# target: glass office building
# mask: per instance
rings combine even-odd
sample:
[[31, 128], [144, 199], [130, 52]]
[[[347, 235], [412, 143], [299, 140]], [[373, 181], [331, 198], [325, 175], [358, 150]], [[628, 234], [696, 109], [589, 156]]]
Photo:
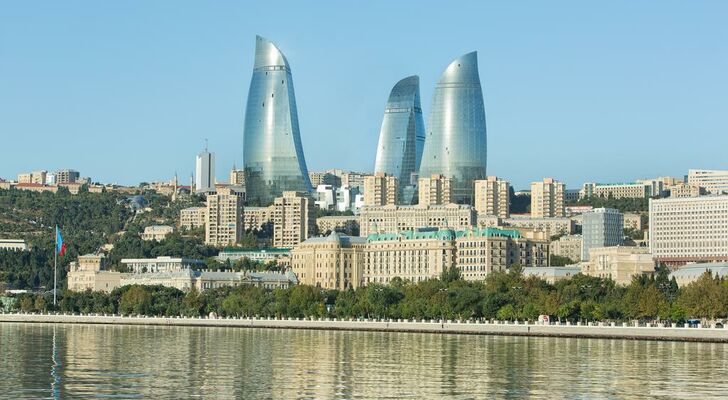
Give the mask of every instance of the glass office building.
[[306, 165], [300, 137], [294, 89], [290, 67], [284, 55], [273, 43], [257, 35], [254, 68], [248, 95], [244, 126], [244, 166], [246, 182], [246, 197], [250, 203], [265, 205], [269, 204], [284, 191], [311, 191], [311, 185]]
[[392, 89], [385, 108], [378, 144], [375, 163], [375, 172], [381, 172], [399, 178], [400, 199], [406, 186], [411, 184], [412, 174], [418, 172], [425, 138], [424, 124], [420, 102], [419, 76], [410, 76], [399, 81]]
[[430, 117], [426, 132], [426, 136], [419, 176], [429, 176], [433, 174], [441, 174], [451, 178], [453, 201], [465, 204], [473, 204], [474, 192], [474, 180], [486, 179], [486, 161], [487, 145], [486, 124], [483, 97], [478, 71], [477, 52], [471, 52], [455, 60], [446, 68], [435, 89]]

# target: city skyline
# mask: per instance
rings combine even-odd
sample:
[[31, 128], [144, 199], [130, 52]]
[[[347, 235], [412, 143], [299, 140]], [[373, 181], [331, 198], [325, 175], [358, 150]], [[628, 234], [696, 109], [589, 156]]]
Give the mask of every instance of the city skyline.
[[[280, 44], [295, 65], [301, 135], [310, 171], [340, 168], [371, 173], [381, 120], [381, 102], [399, 77], [415, 74], [420, 75], [424, 114], [429, 115], [436, 78], [449, 59], [474, 49], [480, 53], [489, 131], [488, 173], [508, 178], [516, 189], [528, 188], [528, 183], [552, 175], [574, 190], [587, 181], [612, 182], [666, 175], [683, 176], [689, 168], [725, 169], [721, 150], [727, 143], [721, 109], [728, 86], [722, 72], [728, 63], [719, 3], [706, 3], [688, 8], [669, 2], [660, 6], [615, 4], [597, 9], [577, 4], [518, 6], [471, 5], [466, 12], [437, 9], [419, 11], [421, 18], [402, 18], [412, 7], [400, 4], [389, 8], [380, 30], [368, 29], [374, 16], [381, 16], [384, 4], [371, 4], [355, 10], [363, 18], [348, 22], [339, 11], [316, 5], [309, 11], [292, 6], [272, 17], [256, 11], [256, 5], [220, 4], [203, 10], [181, 3], [176, 20], [164, 21], [165, 7], [132, 2], [125, 5], [52, 5], [37, 10], [22, 3], [9, 5], [1, 18], [5, 36], [0, 42], [4, 62], [0, 64], [0, 130], [8, 147], [18, 149], [0, 159], [0, 177], [12, 179], [21, 171], [73, 168], [96, 180], [129, 184], [187, 176], [204, 137], [217, 157], [217, 178], [223, 182], [233, 164], [241, 165], [243, 119], [252, 50], [250, 38], [259, 32]], [[316, 15], [328, 23], [310, 30], [310, 16]], [[442, 29], [428, 31], [434, 20], [442, 21]], [[53, 146], [28, 147], [28, 139]], [[590, 151], [588, 145], [601, 141], [600, 151]], [[119, 168], [133, 154], [135, 163]], [[701, 137], [702, 141], [680, 141], [686, 137]]]

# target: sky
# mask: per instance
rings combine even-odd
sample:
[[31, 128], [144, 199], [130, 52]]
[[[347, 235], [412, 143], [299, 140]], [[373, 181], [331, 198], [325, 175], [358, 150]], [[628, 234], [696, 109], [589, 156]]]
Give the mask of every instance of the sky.
[[299, 2], [179, 1], [66, 1], [0, 0], [0, 177], [13, 180], [19, 172], [73, 168], [97, 181], [124, 184], [170, 179], [176, 171], [185, 184], [194, 169], [195, 156], [207, 143], [216, 155], [217, 179], [226, 181], [232, 165], [242, 166], [244, 110], [252, 71], [256, 33], [275, 42], [286, 56], [292, 69], [303, 146], [309, 171], [337, 168], [359, 171], [372, 171], [384, 107], [391, 87], [402, 77], [420, 75], [423, 112], [427, 124], [433, 90], [444, 68], [457, 56], [477, 50], [486, 111], [488, 142], [488, 174], [507, 178], [516, 189], [526, 188], [530, 182], [549, 175], [566, 183], [568, 188], [579, 188], [584, 181], [620, 182], [666, 175], [682, 177], [689, 168], [728, 169], [728, 2], [722, 1], [548, 1], [491, 2], [481, 1], [438, 2], [422, 1]]

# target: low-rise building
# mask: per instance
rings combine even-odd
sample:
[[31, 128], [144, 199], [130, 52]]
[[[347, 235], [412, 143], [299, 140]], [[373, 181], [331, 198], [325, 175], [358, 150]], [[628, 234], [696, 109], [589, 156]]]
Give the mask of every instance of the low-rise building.
[[206, 219], [206, 207], [191, 207], [180, 210], [180, 228], [183, 229], [190, 230], [198, 228], [204, 228]]
[[121, 285], [122, 274], [118, 272], [106, 270], [106, 260], [104, 255], [88, 254], [87, 255], [79, 256], [77, 261], [69, 263], [70, 270], [67, 275], [67, 284], [68, 290], [75, 291], [97, 291], [110, 292]]
[[149, 241], [155, 240], [158, 241], [162, 241], [170, 234], [175, 230], [172, 226], [162, 225], [153, 225], [151, 226], [145, 227], [144, 231], [141, 235], [142, 240]]
[[268, 262], [275, 261], [278, 265], [286, 267], [290, 264], [290, 249], [280, 248], [247, 249], [237, 248], [226, 248], [217, 255], [216, 259], [222, 263], [229, 261], [233, 262], [243, 259], [248, 259], [255, 262]]
[[0, 250], [21, 251], [27, 251], [29, 248], [27, 244], [24, 240], [18, 239], [0, 239]]
[[694, 186], [703, 187], [709, 194], [721, 194], [728, 193], [728, 170], [706, 170], [692, 169], [688, 171], [688, 176], [687, 183]]
[[319, 234], [324, 235], [328, 235], [328, 233], [335, 231], [343, 233], [350, 236], [359, 236], [359, 217], [351, 215], [353, 216], [326, 216], [317, 218], [316, 223]]
[[125, 265], [129, 270], [137, 274], [142, 273], [173, 272], [194, 269], [198, 269], [204, 266], [205, 264], [202, 260], [165, 256], [160, 256], [155, 258], [131, 259], [121, 259], [121, 264]]
[[47, 192], [56, 193], [58, 190], [58, 186], [54, 186], [41, 184], [37, 183], [19, 183], [11, 187], [13, 187], [18, 190], [23, 190], [35, 192]]
[[581, 268], [577, 266], [565, 266], [561, 267], [526, 267], [521, 270], [525, 278], [534, 277], [545, 281], [551, 284], [554, 284], [559, 281], [567, 279], [570, 279], [581, 272]]
[[582, 199], [593, 197], [612, 198], [618, 199], [623, 198], [645, 198], [661, 195], [661, 182], [659, 182], [660, 187], [656, 188], [649, 182], [632, 182], [628, 183], [585, 183], [578, 196]]
[[477, 218], [474, 210], [470, 205], [452, 204], [443, 205], [423, 206], [419, 205], [409, 206], [397, 206], [393, 205], [372, 207], [368, 206], [362, 207], [359, 217], [360, 229], [360, 236], [367, 236], [373, 233], [392, 233], [428, 227], [441, 228], [449, 228], [457, 230], [465, 230], [475, 225]]
[[707, 194], [705, 188], [692, 184], [680, 183], [669, 187], [670, 193], [670, 198], [683, 198], [696, 197]]
[[728, 262], [720, 262], [718, 263], [698, 263], [685, 265], [670, 273], [668, 277], [670, 280], [675, 278], [677, 285], [681, 287], [688, 285], [696, 281], [707, 272], [709, 272], [713, 278], [717, 278], [728, 279]]
[[633, 229], [639, 231], [644, 230], [643, 218], [641, 214], [630, 213], [626, 213], [623, 215], [624, 229]]
[[644, 247], [635, 247], [613, 246], [609, 247], [594, 248], [590, 249], [589, 263], [582, 263], [581, 273], [585, 275], [611, 279], [616, 283], [620, 285], [627, 285], [631, 283], [633, 278], [638, 275], [651, 274], [655, 271], [655, 264], [648, 249]]
[[527, 216], [520, 216], [512, 215], [512, 217], [504, 220], [504, 224], [509, 227], [526, 228], [544, 231], [550, 236], [563, 235], [569, 235], [574, 233], [575, 225], [574, 221], [572, 219], [563, 217], [555, 218], [538, 218]]
[[551, 255], [563, 257], [567, 258], [576, 263], [581, 260], [582, 252], [582, 235], [566, 235], [560, 237], [556, 240], [552, 241], [549, 246]]

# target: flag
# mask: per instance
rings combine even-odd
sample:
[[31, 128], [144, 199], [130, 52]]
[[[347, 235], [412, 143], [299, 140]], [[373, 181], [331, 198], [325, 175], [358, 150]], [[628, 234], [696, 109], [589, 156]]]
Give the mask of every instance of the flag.
[[63, 240], [60, 229], [56, 226], [56, 253], [60, 255], [60, 256], [64, 256], [66, 248], [66, 246]]

